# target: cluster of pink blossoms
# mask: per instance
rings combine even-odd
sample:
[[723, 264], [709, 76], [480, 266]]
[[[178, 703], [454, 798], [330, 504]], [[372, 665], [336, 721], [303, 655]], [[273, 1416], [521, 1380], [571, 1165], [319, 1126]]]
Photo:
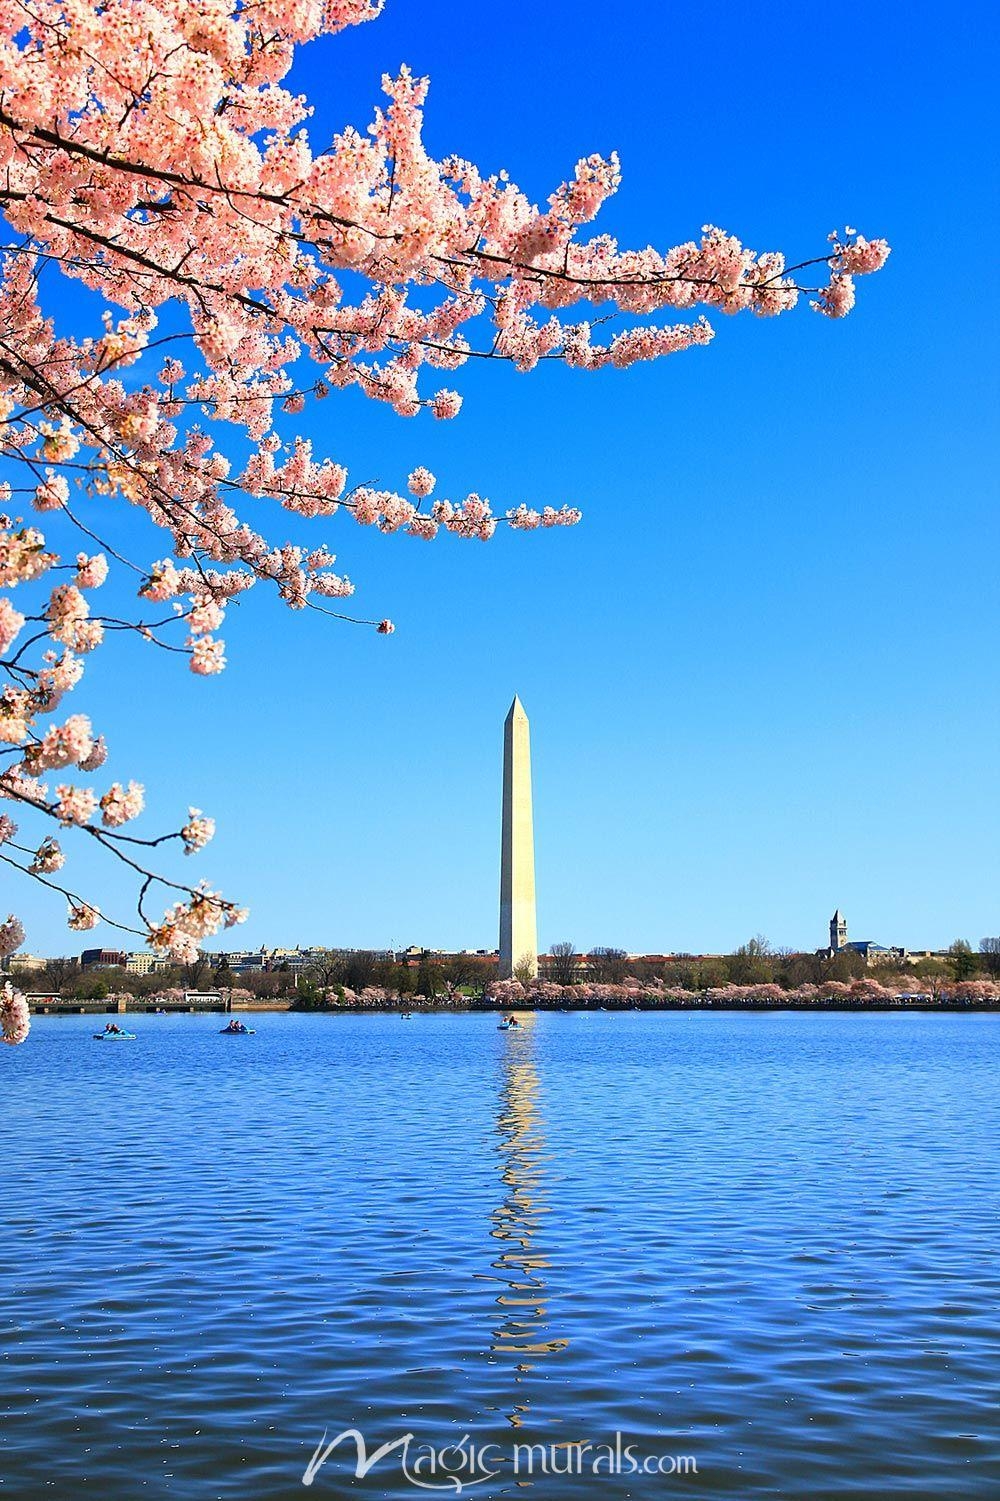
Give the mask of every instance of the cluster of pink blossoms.
[[564, 507], [557, 510], [551, 507], [546, 507], [540, 512], [522, 504], [513, 511], [508, 512], [507, 519], [513, 529], [529, 531], [540, 527], [549, 528], [576, 524], [580, 518], [580, 511]]
[[115, 828], [137, 817], [143, 810], [145, 799], [143, 786], [131, 780], [125, 788], [119, 783], [114, 783], [101, 797], [99, 801], [103, 823], [106, 827]]
[[98, 588], [105, 582], [108, 576], [108, 566], [107, 561], [103, 554], [88, 556], [82, 552], [77, 555], [76, 582], [77, 588], [81, 590]]
[[19, 634], [25, 623], [25, 617], [15, 609], [11, 601], [5, 597], [0, 599], [0, 652], [6, 651], [13, 643]]
[[51, 837], [46, 837], [39, 846], [29, 868], [32, 874], [53, 874], [62, 868], [65, 863], [65, 856], [57, 840]]
[[248, 911], [225, 901], [202, 882], [191, 894], [188, 900], [176, 903], [165, 915], [163, 923], [151, 930], [149, 941], [154, 949], [180, 962], [195, 962], [203, 940], [216, 933], [223, 927], [229, 928], [246, 920]]
[[56, 795], [54, 807], [55, 818], [64, 826], [89, 824], [98, 806], [98, 795], [92, 788], [78, 787], [71, 784], [59, 784], [55, 790]]
[[40, 740], [27, 747], [24, 754], [24, 764], [33, 776], [48, 770], [62, 769], [67, 766], [79, 764], [87, 759], [93, 750], [94, 741], [90, 720], [82, 714], [71, 715], [62, 725], [49, 726]]
[[98, 908], [84, 902], [70, 904], [67, 920], [67, 924], [70, 929], [76, 931], [88, 931], [97, 926], [101, 919], [101, 914]]
[[56, 585], [51, 594], [47, 611], [49, 623], [49, 634], [54, 641], [60, 642], [78, 653], [87, 653], [101, 644], [104, 635], [103, 628], [99, 623], [90, 619], [90, 607], [81, 590], [74, 584]]
[[2, 1041], [7, 1044], [16, 1045], [26, 1040], [30, 1029], [30, 1016], [28, 1004], [23, 994], [14, 988], [9, 981], [4, 981], [0, 993], [0, 1029], [2, 1029]]
[[827, 236], [833, 248], [830, 260], [830, 281], [810, 304], [814, 309], [832, 318], [843, 318], [854, 308], [856, 299], [854, 276], [872, 273], [882, 269], [889, 255], [889, 247], [884, 240], [868, 241], [853, 228], [849, 227], [844, 230], [844, 239], [836, 231]]
[[182, 827], [180, 832], [184, 845], [184, 854], [190, 855], [204, 848], [215, 835], [215, 823], [213, 819], [202, 815], [201, 810], [191, 807], [187, 821]]
[[11, 914], [4, 923], [0, 924], [0, 957], [5, 957], [17, 951], [24, 942], [25, 934], [23, 926], [18, 918]]
[[[101, 642], [102, 622], [93, 620], [84, 592], [102, 587], [109, 573], [105, 555], [80, 553], [76, 557], [73, 582], [51, 586], [43, 603], [44, 640], [56, 645], [42, 650], [35, 668], [15, 657], [4, 664], [9, 680], [0, 691], [0, 740], [21, 750], [21, 759], [0, 769], [0, 796], [16, 801], [26, 811], [49, 817], [63, 827], [85, 827], [114, 851], [114, 832], [143, 812], [144, 790], [136, 781], [114, 782], [104, 792], [72, 781], [59, 782], [51, 796], [41, 777], [45, 772], [73, 767], [86, 774], [98, 771], [108, 757], [104, 737], [95, 736], [88, 716], [74, 713], [60, 722], [43, 723], [83, 675], [82, 654]], [[58, 556], [46, 550], [41, 533], [0, 517], [0, 577], [6, 587], [34, 585], [59, 565]], [[219, 622], [221, 607], [217, 600], [229, 598], [245, 585], [241, 574], [228, 575], [217, 596], [214, 570], [173, 568], [174, 580], [190, 592], [189, 630], [212, 651], [212, 643], [204, 634]], [[4, 862], [63, 891], [53, 880], [66, 863], [66, 854], [58, 840], [48, 835], [33, 845], [16, 844], [17, 824], [6, 814], [0, 815], [0, 843]], [[69, 927], [76, 931], [89, 931], [101, 921], [100, 908], [67, 892]], [[188, 852], [202, 847], [211, 836], [213, 822], [193, 811], [179, 836]], [[6, 651], [10, 649], [28, 619], [5, 598], [0, 603], [0, 630]], [[13, 916], [0, 930], [0, 948], [13, 954], [24, 941], [23, 925]], [[214, 901], [223, 919], [239, 910], [217, 897]], [[19, 1025], [11, 1029], [18, 1040], [24, 1035]]]

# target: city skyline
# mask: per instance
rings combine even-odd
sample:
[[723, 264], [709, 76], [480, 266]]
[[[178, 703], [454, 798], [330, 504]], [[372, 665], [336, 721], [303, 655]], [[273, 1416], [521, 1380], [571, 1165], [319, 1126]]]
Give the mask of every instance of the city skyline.
[[[468, 945], [452, 948], [414, 942], [398, 946], [377, 946], [326, 942], [293, 944], [270, 941], [254, 946], [205, 947], [202, 954], [208, 962], [225, 959], [240, 963], [249, 957], [264, 956], [279, 960], [328, 953], [371, 953], [380, 958], [407, 958], [418, 954], [437, 955], [475, 955], [502, 960], [502, 946], [472, 948]], [[809, 955], [848, 949], [862, 952], [868, 949], [903, 956], [945, 956], [951, 946], [883, 944], [876, 939], [849, 939], [846, 920], [839, 907], [827, 925], [829, 943], [816, 945], [778, 946], [794, 954]], [[42, 955], [26, 951], [9, 956], [1, 968], [17, 967], [19, 960], [54, 959], [86, 959], [88, 953], [120, 954], [125, 962], [122, 967], [141, 973], [171, 967], [175, 962], [146, 949], [98, 949], [85, 945], [79, 954], [67, 953]], [[691, 948], [624, 950], [629, 959], [703, 959], [731, 957], [741, 945], [729, 949], [695, 950]], [[602, 946], [595, 944], [574, 947], [575, 956], [585, 958]], [[991, 934], [970, 942], [972, 949], [977, 950], [980, 942], [997, 936]], [[541, 961], [550, 957], [550, 949], [539, 949], [536, 958]], [[744, 943], [768, 938], [759, 932], [748, 936]], [[842, 932], [836, 942], [834, 936], [838, 918]], [[956, 935], [959, 941], [969, 941], [966, 935]]]

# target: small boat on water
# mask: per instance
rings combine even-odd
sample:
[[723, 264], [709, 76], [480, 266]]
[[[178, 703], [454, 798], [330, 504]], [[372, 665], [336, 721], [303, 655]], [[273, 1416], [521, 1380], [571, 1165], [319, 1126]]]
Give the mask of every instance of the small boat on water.
[[94, 1040], [108, 1040], [112, 1041], [137, 1040], [137, 1034], [132, 1033], [119, 1030], [115, 1031], [107, 1030], [96, 1034], [92, 1034]]
[[514, 1030], [519, 1029], [520, 1023], [514, 1018], [506, 1018], [497, 1025], [497, 1030]]
[[251, 1036], [255, 1035], [255, 1029], [249, 1029], [243, 1026], [238, 1027], [228, 1026], [219, 1030], [219, 1035], [235, 1037]]

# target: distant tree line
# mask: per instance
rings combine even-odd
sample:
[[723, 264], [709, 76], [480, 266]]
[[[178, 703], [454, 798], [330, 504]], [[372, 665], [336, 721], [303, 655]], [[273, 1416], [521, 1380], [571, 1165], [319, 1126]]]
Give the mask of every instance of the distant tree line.
[[489, 984], [496, 976], [496, 963], [488, 957], [476, 954], [437, 955], [427, 952], [414, 964], [384, 959], [368, 951], [330, 952], [323, 960], [307, 968], [299, 978], [295, 991], [295, 1003], [302, 1009], [321, 1007], [370, 990], [395, 994], [403, 1000], [420, 997], [426, 1000], [467, 998], [482, 999]]
[[764, 935], [756, 935], [727, 956], [672, 955], [662, 960], [644, 958], [630, 959], [622, 948], [597, 947], [581, 955], [570, 941], [553, 944], [543, 965], [545, 976], [555, 984], [620, 984], [630, 976], [644, 983], [656, 982], [693, 992], [733, 985], [775, 984], [788, 991], [804, 985], [847, 982], [876, 974], [881, 981], [918, 980], [933, 988], [932, 982], [1000, 978], [1000, 937], [982, 938], [977, 953], [967, 940], [956, 939], [942, 957], [924, 958], [908, 964], [888, 956], [869, 966], [862, 955], [848, 948], [834, 954], [794, 951], [773, 947]]

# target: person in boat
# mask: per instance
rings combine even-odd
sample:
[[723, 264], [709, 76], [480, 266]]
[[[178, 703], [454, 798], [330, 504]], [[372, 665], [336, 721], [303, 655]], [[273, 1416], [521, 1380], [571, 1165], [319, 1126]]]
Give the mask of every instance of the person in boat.
[[228, 1024], [225, 1030], [232, 1033], [245, 1033], [247, 1029], [241, 1021], [233, 1017]]
[[105, 1025], [105, 1032], [115, 1034], [119, 1034], [122, 1030], [116, 1023], [110, 1022]]

